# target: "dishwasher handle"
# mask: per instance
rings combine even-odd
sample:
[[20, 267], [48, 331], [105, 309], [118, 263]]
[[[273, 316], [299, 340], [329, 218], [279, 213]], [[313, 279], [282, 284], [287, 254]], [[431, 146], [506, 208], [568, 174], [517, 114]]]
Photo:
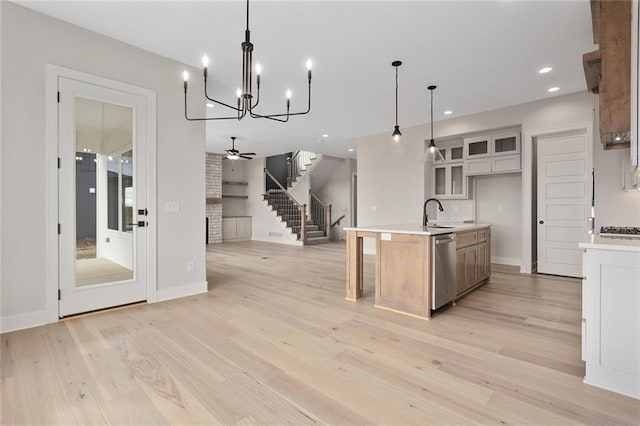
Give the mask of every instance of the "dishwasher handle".
[[435, 236], [435, 245], [448, 244], [456, 241], [456, 234], [446, 234], [442, 235], [439, 235]]

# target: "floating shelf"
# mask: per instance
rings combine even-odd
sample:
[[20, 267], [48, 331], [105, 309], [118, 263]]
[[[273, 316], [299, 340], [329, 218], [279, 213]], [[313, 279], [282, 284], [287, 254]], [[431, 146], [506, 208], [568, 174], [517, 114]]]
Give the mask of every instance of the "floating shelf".
[[248, 195], [239, 195], [223, 194], [222, 198], [229, 198], [244, 199], [248, 199]]
[[225, 185], [235, 185], [248, 186], [248, 182], [240, 181], [222, 181], [222, 184]]
[[206, 204], [221, 204], [222, 202], [222, 198], [206, 198]]

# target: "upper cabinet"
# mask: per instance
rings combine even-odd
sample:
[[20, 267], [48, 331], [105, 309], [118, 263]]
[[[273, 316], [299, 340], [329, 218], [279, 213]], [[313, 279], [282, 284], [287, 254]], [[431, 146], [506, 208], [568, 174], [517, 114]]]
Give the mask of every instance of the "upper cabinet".
[[599, 117], [600, 137], [605, 149], [629, 147], [631, 124], [631, 41], [632, 2], [627, 0], [591, 0], [591, 6], [594, 42], [599, 45], [599, 50], [583, 54], [583, 63], [588, 89], [593, 93], [599, 94]]
[[516, 131], [511, 131], [478, 137], [468, 138], [464, 140], [464, 172], [468, 176], [488, 174], [517, 172], [521, 171], [521, 150], [520, 133]]
[[433, 167], [431, 192], [435, 196], [442, 199], [464, 199], [468, 198], [467, 182], [468, 180], [464, 173], [463, 148], [462, 142], [458, 142], [439, 148], [444, 160], [434, 163]]

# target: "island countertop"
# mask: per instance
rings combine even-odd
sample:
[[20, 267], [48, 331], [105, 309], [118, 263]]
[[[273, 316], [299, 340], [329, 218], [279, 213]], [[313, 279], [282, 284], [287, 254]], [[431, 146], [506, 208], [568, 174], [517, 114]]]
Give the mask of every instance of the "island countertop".
[[476, 230], [490, 227], [492, 225], [485, 223], [467, 223], [453, 222], [435, 221], [430, 223], [425, 229], [422, 225], [416, 224], [406, 224], [384, 225], [353, 227], [345, 227], [344, 231], [376, 232], [374, 233], [396, 233], [418, 235], [436, 235]]

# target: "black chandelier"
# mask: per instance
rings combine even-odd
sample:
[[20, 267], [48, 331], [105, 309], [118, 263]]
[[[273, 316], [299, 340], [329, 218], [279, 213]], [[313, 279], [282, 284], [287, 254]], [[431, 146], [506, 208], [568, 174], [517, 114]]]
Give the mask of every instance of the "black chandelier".
[[311, 91], [312, 65], [311, 60], [307, 60], [306, 64], [307, 68], [308, 90], [308, 105], [306, 111], [298, 112], [290, 112], [290, 107], [292, 94], [290, 89], [286, 91], [286, 113], [274, 114], [258, 114], [254, 110], [260, 102], [261, 67], [259, 63], [255, 66], [256, 78], [256, 96], [255, 103], [253, 99], [252, 86], [253, 69], [252, 64], [252, 54], [254, 46], [250, 41], [249, 18], [249, 0], [247, 0], [246, 13], [246, 21], [245, 40], [241, 45], [243, 54], [242, 69], [242, 88], [237, 89], [236, 94], [237, 98], [236, 107], [210, 97], [207, 91], [207, 81], [208, 73], [207, 68], [209, 61], [207, 55], [203, 56], [204, 95], [206, 99], [214, 103], [236, 111], [236, 115], [224, 117], [192, 118], [188, 116], [187, 107], [187, 93], [189, 74], [186, 70], [183, 72], [184, 86], [185, 118], [190, 121], [224, 120], [228, 120], [232, 119], [241, 120], [248, 114], [251, 118], [262, 118], [282, 122], [287, 122], [290, 116], [303, 115], [309, 113], [311, 108]]

